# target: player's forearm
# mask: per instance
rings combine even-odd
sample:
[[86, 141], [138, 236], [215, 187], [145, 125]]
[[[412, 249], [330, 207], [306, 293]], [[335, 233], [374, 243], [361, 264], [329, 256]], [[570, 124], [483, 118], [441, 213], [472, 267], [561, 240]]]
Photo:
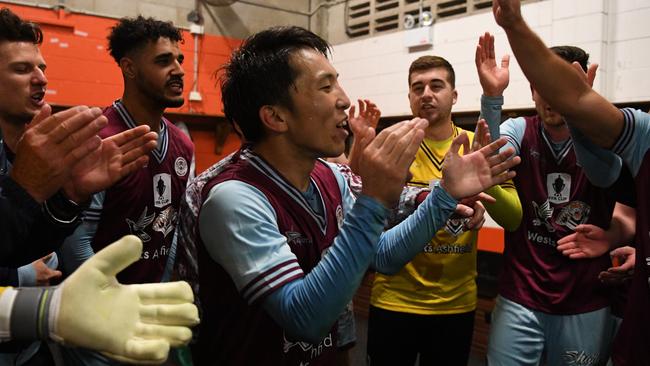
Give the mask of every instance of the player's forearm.
[[264, 301], [264, 307], [273, 318], [293, 339], [315, 343], [319, 343], [331, 328], [356, 291], [374, 255], [376, 243], [383, 229], [387, 211], [378, 201], [362, 195], [347, 215], [339, 233], [329, 250], [314, 269], [301, 279], [290, 282], [268, 296]]
[[554, 109], [565, 117], [595, 143], [601, 147], [610, 148], [622, 130], [622, 117], [616, 108], [595, 92], [587, 82], [585, 77], [575, 70], [570, 64], [553, 53], [523, 20], [506, 30], [510, 45], [522, 70], [532, 86]]
[[636, 230], [636, 210], [633, 208], [617, 202], [611, 220], [610, 227], [606, 232], [607, 237], [612, 249], [622, 245], [632, 243], [634, 239]]
[[440, 187], [436, 186], [414, 213], [401, 223], [382, 234], [378, 244], [374, 265], [376, 270], [382, 273], [389, 274], [397, 273], [416, 255], [422, 251], [424, 246], [434, 237], [436, 232], [444, 226], [446, 221], [454, 211], [458, 202]]
[[508, 231], [514, 231], [519, 227], [523, 215], [521, 203], [516, 189], [510, 180], [502, 185], [495, 185], [485, 192], [497, 200], [495, 203], [490, 203], [484, 202], [484, 205], [491, 218], [498, 224]]

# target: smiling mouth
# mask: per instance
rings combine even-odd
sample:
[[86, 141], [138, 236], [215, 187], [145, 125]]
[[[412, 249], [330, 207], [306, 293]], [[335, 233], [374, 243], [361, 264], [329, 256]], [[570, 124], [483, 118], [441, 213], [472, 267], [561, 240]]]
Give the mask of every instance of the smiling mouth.
[[336, 125], [337, 128], [340, 128], [349, 129], [348, 121], [347, 119], [343, 121]]
[[33, 93], [30, 95], [30, 99], [37, 104], [43, 101], [45, 94], [44, 90], [39, 92]]
[[184, 90], [183, 89], [183, 82], [179, 81], [172, 81], [167, 83], [167, 86], [171, 87], [172, 89], [176, 89], [180, 91]]

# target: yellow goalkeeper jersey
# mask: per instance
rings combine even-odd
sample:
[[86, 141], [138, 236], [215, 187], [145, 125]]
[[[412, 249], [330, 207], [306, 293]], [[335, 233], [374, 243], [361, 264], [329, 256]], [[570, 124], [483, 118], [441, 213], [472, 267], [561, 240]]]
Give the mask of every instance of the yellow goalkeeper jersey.
[[[477, 274], [476, 265], [478, 231], [465, 231], [462, 220], [456, 219], [452, 216], [446, 224], [424, 248], [422, 252], [415, 256], [401, 271], [394, 275], [376, 274], [371, 297], [371, 305], [392, 311], [420, 314], [448, 314], [468, 312], [476, 308], [477, 291], [475, 279]], [[436, 141], [424, 138], [409, 171], [414, 175], [409, 185], [428, 187], [431, 181], [441, 179], [444, 157], [449, 148], [454, 137], [464, 131], [454, 125], [452, 137], [443, 141]], [[471, 143], [474, 134], [466, 130]]]

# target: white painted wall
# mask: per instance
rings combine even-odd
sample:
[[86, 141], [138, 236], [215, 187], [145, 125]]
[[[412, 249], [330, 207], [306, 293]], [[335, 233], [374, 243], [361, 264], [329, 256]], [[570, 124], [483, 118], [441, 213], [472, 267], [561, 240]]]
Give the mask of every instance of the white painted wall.
[[[584, 48], [591, 56], [591, 62], [600, 64], [599, 73], [595, 83], [595, 88], [613, 102], [627, 102], [650, 101], [650, 0], [545, 0], [523, 5], [522, 12], [528, 23], [544, 40], [547, 45], [574, 45]], [[408, 88], [407, 79], [408, 66], [417, 57], [427, 54], [439, 55], [449, 60], [456, 70], [459, 99], [453, 111], [478, 111], [481, 91], [474, 64], [474, 53], [479, 35], [486, 31], [496, 34], [496, 50], [498, 58], [505, 53], [512, 54], [503, 31], [494, 22], [491, 12], [440, 22], [433, 25], [433, 49], [417, 52], [409, 52], [403, 44], [404, 31], [336, 45], [333, 50], [333, 62], [340, 74], [340, 80], [351, 99], [368, 98], [378, 103], [384, 116], [410, 115], [407, 97]], [[505, 108], [529, 108], [533, 106], [528, 83], [518, 66], [515, 59], [511, 57], [511, 78], [510, 85], [505, 94]]]

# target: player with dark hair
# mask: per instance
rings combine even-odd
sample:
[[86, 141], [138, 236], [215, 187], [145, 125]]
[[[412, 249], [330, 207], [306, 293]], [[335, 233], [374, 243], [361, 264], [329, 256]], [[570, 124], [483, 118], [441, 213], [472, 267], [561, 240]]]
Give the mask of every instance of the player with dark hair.
[[[488, 347], [488, 362], [492, 365], [538, 365], [544, 354], [549, 365], [572, 365], [582, 360], [594, 365], [607, 362], [611, 342], [615, 333], [615, 324], [610, 314], [611, 289], [597, 278], [612, 265], [605, 251], [594, 257], [575, 260], [563, 255], [557, 248], [557, 242], [585, 224], [606, 229], [617, 225], [618, 219], [612, 219], [612, 213], [626, 209], [622, 206], [615, 206], [617, 200], [606, 191], [591, 184], [578, 163], [580, 159], [563, 116], [553, 110], [532, 84], [531, 89], [537, 116], [510, 118], [500, 125], [504, 91], [509, 82], [508, 56], [504, 57], [500, 68], [496, 63], [493, 36], [488, 33], [480, 37], [476, 53], [476, 64], [483, 90], [481, 114], [488, 121], [491, 131], [507, 138], [507, 143], [522, 159], [522, 164], [516, 168], [517, 176], [514, 180], [524, 211], [516, 230], [505, 232], [504, 264], [499, 280], [499, 294], [493, 314]], [[587, 71], [589, 55], [583, 50], [573, 46], [560, 46], [549, 49], [564, 59], [567, 64], [575, 63]]]
[[[0, 207], [2, 211], [1, 230], [0, 265], [26, 264], [47, 254], [58, 247], [62, 241], [79, 223], [78, 218], [84, 204], [95, 190], [101, 190], [118, 179], [146, 163], [147, 158], [142, 156], [156, 144], [150, 141], [155, 135], [142, 136], [148, 131], [146, 127], [103, 141], [94, 135], [107, 124], [97, 108], [77, 107], [52, 115], [50, 107], [44, 101], [47, 79], [44, 73], [46, 65], [38, 47], [44, 38], [37, 24], [24, 21], [8, 9], [0, 9], [0, 108], [0, 128], [3, 132], [0, 152]], [[126, 157], [129, 147], [134, 150]], [[125, 145], [133, 139], [131, 146]]]
[[[158, 133], [158, 147], [150, 153], [148, 165], [94, 196], [91, 206], [85, 213], [84, 223], [66, 240], [64, 253], [62, 257], [64, 272], [71, 272], [95, 252], [126, 234], [134, 234], [144, 242], [144, 248], [141, 258], [118, 275], [120, 281], [127, 284], [157, 282], [162, 280], [177, 223], [178, 207], [188, 180], [193, 174], [193, 145], [186, 135], [162, 115], [167, 107], [177, 107], [183, 104], [183, 55], [178, 45], [182, 40], [180, 31], [170, 23], [142, 17], [121, 19], [113, 28], [108, 38], [110, 50], [121, 70], [124, 82], [124, 91], [122, 97], [104, 110], [109, 125], [101, 132], [101, 136], [110, 136], [145, 124]], [[75, 350], [65, 350], [71, 355]], [[86, 356], [92, 358], [98, 355]]]
[[[592, 149], [595, 154], [610, 164], [592, 162], [583, 166], [593, 184], [606, 187], [618, 179], [623, 161], [628, 166], [636, 184], [636, 262], [625, 315], [614, 345], [612, 358], [614, 365], [650, 365], [650, 297], [648, 259], [650, 252], [649, 220], [650, 202], [648, 195], [648, 182], [650, 170], [648, 166], [648, 151], [650, 147], [650, 114], [629, 108], [619, 109], [592, 89], [590, 83], [595, 76], [596, 66], [591, 66], [587, 71], [586, 78], [583, 70], [578, 71], [548, 50], [540, 38], [531, 30], [522, 17], [520, 0], [494, 0], [493, 13], [496, 21], [505, 30], [514, 53], [525, 75], [549, 104], [566, 118], [576, 141], [582, 143], [578, 136], [604, 149]], [[547, 77], [554, 74], [554, 78]]]
[[364, 182], [361, 195], [355, 200], [344, 178], [336, 167], [319, 159], [340, 155], [344, 149], [347, 132], [349, 100], [337, 80], [337, 73], [327, 59], [329, 45], [315, 34], [298, 27], [276, 27], [251, 36], [235, 51], [223, 70], [222, 95], [226, 116], [238, 125], [249, 143], [193, 180], [188, 188], [186, 202], [182, 207], [179, 248], [198, 251], [198, 255], [188, 255], [198, 260], [199, 274], [199, 289], [204, 325], [200, 330], [198, 343], [193, 347], [194, 362], [204, 365], [272, 364], [277, 365], [332, 365], [336, 348], [336, 320], [350, 300], [369, 264], [386, 271], [396, 271], [422, 248], [423, 244], [454, 210], [459, 197], [471, 196], [511, 176], [502, 172], [518, 160], [504, 162], [508, 154], [487, 157], [503, 142], [495, 143], [479, 152], [463, 156], [456, 154], [461, 144], [468, 142], [465, 134], [454, 141], [442, 182], [406, 221], [382, 235], [388, 207], [392, 207], [402, 191], [409, 165], [422, 137], [426, 121], [418, 118], [391, 126], [377, 135], [368, 127], [356, 133], [359, 172]]

